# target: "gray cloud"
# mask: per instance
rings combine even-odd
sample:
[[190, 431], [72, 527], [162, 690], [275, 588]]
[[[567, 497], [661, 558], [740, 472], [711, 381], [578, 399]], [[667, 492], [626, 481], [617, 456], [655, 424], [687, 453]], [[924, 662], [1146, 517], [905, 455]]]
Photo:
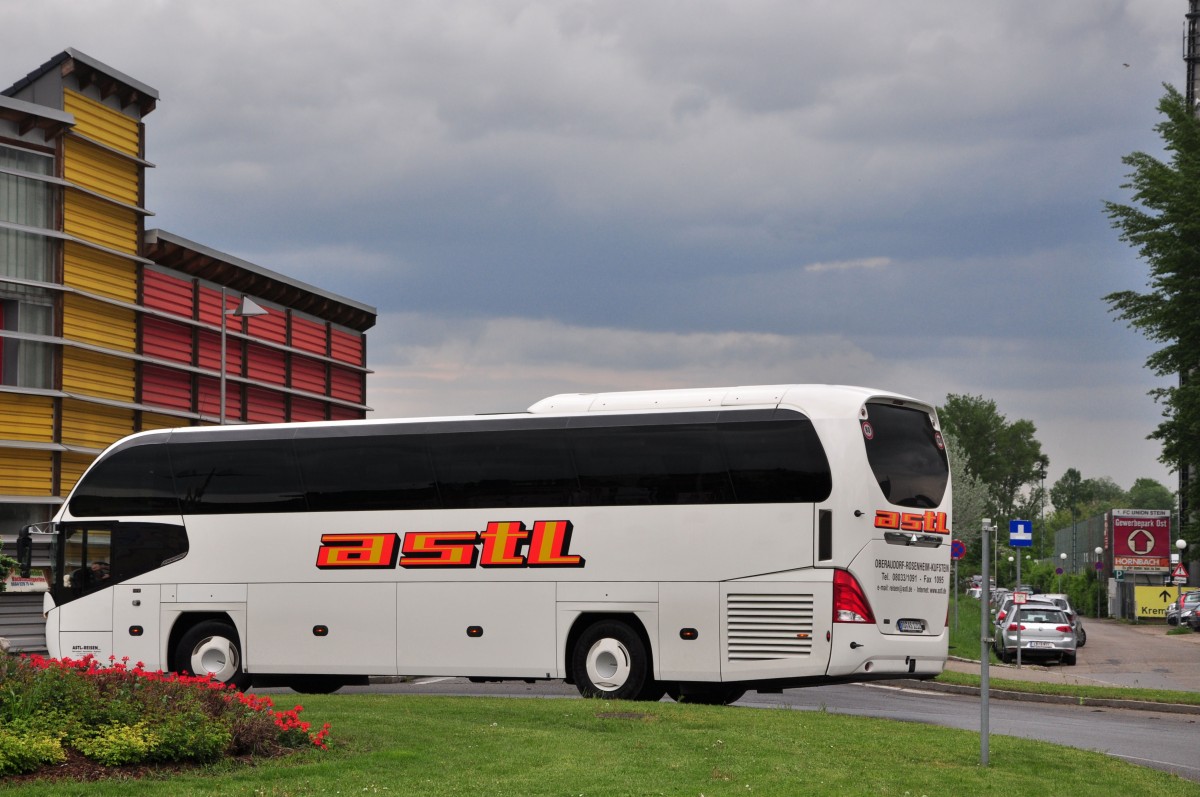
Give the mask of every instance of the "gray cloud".
[[1159, 419], [1141, 363], [1149, 347], [1110, 318], [1100, 296], [1144, 283], [1144, 268], [1108, 227], [1100, 202], [1124, 199], [1122, 155], [1159, 147], [1153, 129], [1162, 82], [1181, 83], [1180, 4], [1103, 0], [867, 4], [835, 0], [739, 2], [544, 2], [497, 0], [427, 3], [209, 0], [203, 3], [0, 0], [0, 26], [23, 33], [7, 43], [0, 60], [12, 82], [69, 45], [159, 89], [163, 101], [147, 120], [153, 224], [379, 307], [382, 319], [371, 337], [371, 403], [387, 414], [510, 408], [562, 391], [781, 381], [846, 381], [891, 387], [939, 401], [950, 391], [989, 395], [1009, 416], [1033, 419], [1052, 457], [1052, 475], [1070, 466], [1126, 484], [1142, 474], [1168, 479], [1144, 438]]

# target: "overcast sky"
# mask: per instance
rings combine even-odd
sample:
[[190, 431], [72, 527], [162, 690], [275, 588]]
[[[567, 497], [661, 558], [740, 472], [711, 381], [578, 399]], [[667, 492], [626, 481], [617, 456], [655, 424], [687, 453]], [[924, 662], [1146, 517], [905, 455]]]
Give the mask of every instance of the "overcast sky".
[[1032, 420], [1056, 480], [1068, 466], [1127, 487], [1144, 475], [1177, 487], [1149, 440], [1162, 412], [1146, 392], [1161, 383], [1143, 368], [1152, 346], [1111, 316], [1101, 297], [1115, 290], [1145, 288], [1146, 268], [1110, 227], [1102, 202], [1129, 200], [1122, 157], [1136, 150], [1160, 153], [1157, 105], [1166, 83], [1184, 87], [1181, 41], [1187, 0], [910, 0], [556, 1], [258, 0], [0, 0], [0, 84], [9, 85], [70, 46], [160, 91], [159, 106], [147, 119], [150, 225], [374, 306], [380, 318], [368, 338], [368, 401], [378, 417], [515, 410], [559, 392], [803, 382], [862, 384], [899, 391], [941, 404], [950, 392], [993, 398], [1008, 420]]

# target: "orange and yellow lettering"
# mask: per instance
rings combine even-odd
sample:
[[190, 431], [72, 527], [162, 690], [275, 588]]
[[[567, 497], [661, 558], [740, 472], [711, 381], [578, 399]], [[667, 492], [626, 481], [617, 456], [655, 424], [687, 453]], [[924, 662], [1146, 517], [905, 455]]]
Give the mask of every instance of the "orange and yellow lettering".
[[877, 510], [876, 513], [874, 527], [884, 529], [900, 529], [900, 514], [896, 512], [881, 510]]
[[349, 568], [395, 568], [397, 555], [395, 534], [326, 534], [321, 536], [321, 546], [318, 551], [316, 566], [322, 569]]
[[405, 535], [402, 550], [404, 555], [399, 562], [401, 567], [439, 566], [444, 567], [475, 567], [478, 550], [476, 546], [479, 534], [471, 531], [457, 532], [411, 532]]
[[923, 515], [912, 513], [902, 513], [900, 527], [902, 531], [917, 532], [924, 530], [924, 519]]
[[489, 522], [485, 531], [480, 534], [483, 543], [480, 567], [523, 567], [526, 563], [525, 557], [517, 553], [517, 548], [528, 540], [529, 532], [522, 522]]
[[927, 511], [925, 514], [925, 530], [936, 533], [945, 534], [951, 533], [947, 526], [948, 513], [942, 512]]
[[574, 525], [569, 521], [538, 521], [534, 523], [532, 540], [529, 547], [528, 565], [533, 566], [582, 567], [586, 564], [582, 556], [567, 553]]

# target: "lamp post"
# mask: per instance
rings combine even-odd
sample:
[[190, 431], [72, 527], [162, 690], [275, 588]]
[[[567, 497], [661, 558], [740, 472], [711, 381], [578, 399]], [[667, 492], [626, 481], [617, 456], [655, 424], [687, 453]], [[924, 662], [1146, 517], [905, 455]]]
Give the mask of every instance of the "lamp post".
[[1047, 461], [1041, 460], [1036, 465], [1036, 474], [1039, 480], [1040, 488], [1038, 492], [1039, 500], [1039, 510], [1041, 529], [1037, 550], [1039, 561], [1044, 557], [1045, 538], [1046, 534], [1044, 513], [1045, 497], [1045, 489], [1044, 485]]
[[[1016, 559], [1011, 555], [1007, 558], [1010, 565], [1010, 572], [1014, 574], [1014, 578], [1013, 587], [1015, 592], [1019, 584], [1019, 571], [1020, 567], [1019, 560]], [[1013, 564], [1016, 560], [1015, 571]]]
[[1095, 572], [1097, 584], [1097, 604], [1096, 617], [1100, 619], [1101, 613], [1101, 576], [1103, 565], [1102, 556], [1104, 551], [1103, 547], [1097, 546], [1094, 551], [1096, 555]]
[[[1181, 538], [1176, 540], [1175, 546], [1179, 552], [1179, 563], [1182, 567], [1184, 563], [1184, 552], [1187, 546], [1187, 542]], [[1182, 584], [1177, 584], [1177, 599], [1182, 596]]]
[[988, 766], [989, 762], [990, 733], [989, 726], [990, 660], [991, 635], [994, 631], [990, 618], [989, 608], [991, 598], [989, 572], [989, 548], [992, 542], [990, 538], [994, 531], [991, 518], [983, 518], [981, 526], [981, 551], [983, 578], [983, 587], [981, 593], [981, 648], [980, 652], [981, 670], [980, 692], [981, 700], [981, 731], [980, 735], [981, 753], [981, 765]]
[[219, 424], [224, 425], [226, 421], [226, 395], [227, 367], [226, 363], [227, 351], [227, 316], [233, 316], [238, 318], [268, 315], [268, 311], [249, 298], [243, 295], [237, 307], [232, 309], [226, 309], [226, 291], [223, 286], [221, 294], [221, 324], [220, 347], [219, 406]]
[[1062, 570], [1065, 565], [1067, 557], [1067, 554], [1064, 552], [1060, 554], [1060, 560], [1061, 564], [1059, 568], [1058, 588], [1058, 592], [1062, 594], [1061, 584], [1062, 574]]

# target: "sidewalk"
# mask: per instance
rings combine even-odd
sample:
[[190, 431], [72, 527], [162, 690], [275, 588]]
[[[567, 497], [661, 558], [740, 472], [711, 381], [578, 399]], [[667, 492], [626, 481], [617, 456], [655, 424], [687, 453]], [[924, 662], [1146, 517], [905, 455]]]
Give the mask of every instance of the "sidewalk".
[[[996, 680], [1020, 681], [1063, 685], [1153, 689], [1192, 692], [1200, 692], [1200, 633], [1168, 635], [1169, 627], [1162, 623], [1131, 624], [1118, 621], [1086, 619], [1087, 644], [1078, 651], [1077, 666], [1056, 664], [989, 665], [990, 698], [1046, 702], [1080, 703], [1080, 698], [1048, 696], [998, 690], [995, 685]], [[1085, 699], [1082, 704], [1181, 713], [1200, 714], [1200, 706], [1153, 703], [1140, 701]], [[946, 664], [946, 670], [980, 676], [980, 662], [952, 657]], [[919, 687], [940, 691], [978, 694], [980, 689], [972, 687], [960, 687], [923, 681]]]

